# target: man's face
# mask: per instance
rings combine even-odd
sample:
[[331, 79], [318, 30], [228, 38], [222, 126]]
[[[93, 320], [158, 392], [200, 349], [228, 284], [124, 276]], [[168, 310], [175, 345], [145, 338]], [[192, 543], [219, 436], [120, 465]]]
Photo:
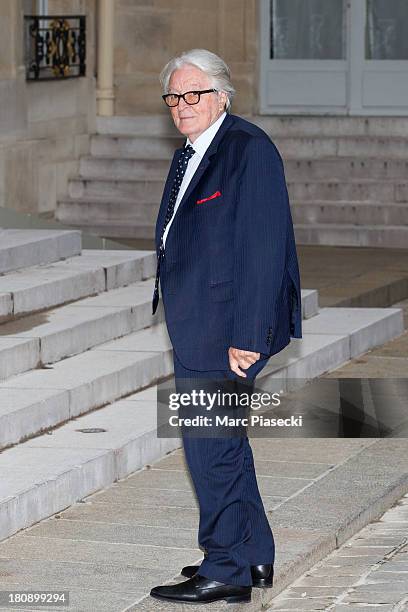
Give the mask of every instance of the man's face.
[[[194, 105], [188, 105], [181, 97], [178, 106], [169, 108], [174, 122], [179, 131], [193, 142], [199, 136], [223, 113], [227, 97], [224, 92], [217, 93], [214, 92], [201, 95], [199, 103]], [[191, 65], [186, 65], [172, 72], [169, 83], [169, 93], [176, 93], [180, 94], [190, 91], [211, 89], [212, 87], [209, 76], [196, 67]]]

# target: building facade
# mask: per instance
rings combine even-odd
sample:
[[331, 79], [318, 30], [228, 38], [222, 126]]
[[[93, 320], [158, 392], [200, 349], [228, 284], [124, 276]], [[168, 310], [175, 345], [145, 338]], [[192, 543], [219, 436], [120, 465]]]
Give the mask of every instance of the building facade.
[[[205, 47], [221, 55], [230, 66], [237, 93], [233, 103], [233, 112], [250, 117], [277, 116], [352, 117], [408, 117], [408, 2], [402, 0], [196, 0], [1, 0], [0, 10], [0, 206], [28, 212], [54, 211], [59, 197], [66, 194], [69, 180], [79, 169], [79, 158], [89, 151], [90, 135], [95, 132], [97, 115], [136, 116], [169, 114], [162, 101], [158, 75], [165, 63], [174, 55], [194, 47]], [[82, 74], [76, 78], [72, 71], [57, 79], [48, 68], [48, 79], [30, 78], [30, 55], [34, 44], [27, 28], [29, 15], [39, 17], [41, 25], [48, 27], [56, 15], [69, 19], [85, 16], [86, 52]], [[55, 58], [59, 44], [47, 50]]]

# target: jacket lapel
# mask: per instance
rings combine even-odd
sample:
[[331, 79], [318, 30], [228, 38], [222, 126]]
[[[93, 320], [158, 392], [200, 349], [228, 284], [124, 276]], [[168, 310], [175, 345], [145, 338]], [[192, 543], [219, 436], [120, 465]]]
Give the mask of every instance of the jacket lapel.
[[212, 158], [216, 153], [219, 145], [224, 135], [234, 122], [234, 115], [227, 114], [203, 157], [201, 162], [193, 176], [180, 202], [177, 212], [178, 214], [181, 208], [199, 182], [210, 163]]
[[[210, 163], [212, 158], [216, 153], [219, 145], [223, 137], [235, 120], [235, 115], [227, 114], [213, 139], [196, 171], [193, 176], [182, 198], [175, 214], [176, 216], [172, 223], [176, 222], [178, 216], [181, 208], [199, 182]], [[164, 189], [163, 195], [160, 206], [158, 219], [156, 226], [156, 250], [158, 250], [159, 238], [161, 234], [168, 203], [170, 188], [173, 182], [176, 171], [178, 160], [187, 140], [185, 140], [184, 145], [175, 151], [171, 166]]]

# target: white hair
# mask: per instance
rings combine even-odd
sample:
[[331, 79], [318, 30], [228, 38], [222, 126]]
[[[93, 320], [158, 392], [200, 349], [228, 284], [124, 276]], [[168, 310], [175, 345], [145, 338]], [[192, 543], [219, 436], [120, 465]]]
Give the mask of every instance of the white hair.
[[209, 76], [212, 87], [218, 91], [224, 91], [227, 95], [227, 101], [225, 107], [226, 112], [230, 112], [231, 104], [235, 91], [230, 79], [230, 70], [228, 66], [219, 56], [212, 52], [205, 49], [201, 49], [197, 48], [184, 52], [180, 55], [173, 58], [166, 64], [160, 74], [160, 81], [163, 89], [163, 93], [169, 93], [169, 83], [172, 72], [187, 64], [192, 65], [198, 68]]

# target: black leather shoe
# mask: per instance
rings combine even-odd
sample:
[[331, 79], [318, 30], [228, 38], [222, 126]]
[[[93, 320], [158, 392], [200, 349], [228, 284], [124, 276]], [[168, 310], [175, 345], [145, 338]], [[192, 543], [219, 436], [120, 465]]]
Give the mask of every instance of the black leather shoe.
[[251, 601], [251, 586], [245, 586], [229, 585], [195, 574], [193, 577], [186, 581], [173, 585], [167, 585], [154, 587], [149, 593], [152, 597], [173, 602], [196, 603], [207, 603], [224, 600], [230, 603], [243, 602], [247, 602]]
[[[251, 574], [253, 582], [253, 587], [264, 588], [273, 586], [273, 579], [274, 571], [273, 564], [264, 564], [262, 565], [255, 565], [251, 566]], [[181, 573], [184, 576], [190, 578], [194, 576], [199, 568], [199, 566], [186, 566], [182, 568]]]

